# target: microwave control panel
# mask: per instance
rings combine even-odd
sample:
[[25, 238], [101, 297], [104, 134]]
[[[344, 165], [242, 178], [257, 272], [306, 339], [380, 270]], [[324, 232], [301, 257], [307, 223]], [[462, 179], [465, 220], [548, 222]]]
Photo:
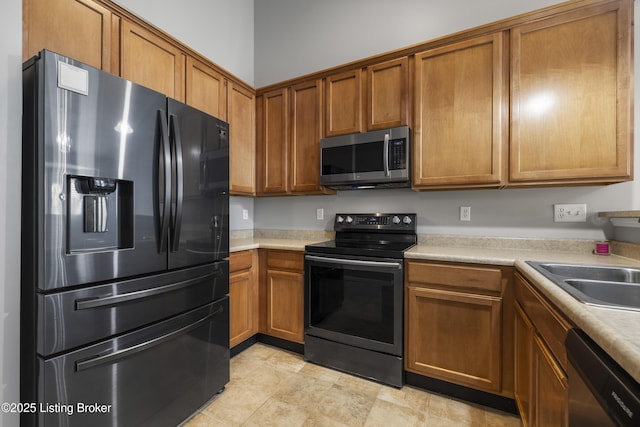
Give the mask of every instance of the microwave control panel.
[[406, 138], [400, 139], [394, 139], [389, 141], [389, 169], [394, 170], [407, 169], [406, 160], [407, 159]]

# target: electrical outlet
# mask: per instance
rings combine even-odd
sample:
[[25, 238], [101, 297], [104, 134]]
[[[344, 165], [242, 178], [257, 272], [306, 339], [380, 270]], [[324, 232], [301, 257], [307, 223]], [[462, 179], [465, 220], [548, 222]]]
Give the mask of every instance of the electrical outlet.
[[586, 222], [587, 207], [586, 204], [554, 204], [554, 222]]
[[317, 208], [316, 213], [316, 219], [319, 220], [324, 220], [324, 209], [322, 208]]
[[248, 209], [242, 209], [242, 216], [243, 220], [248, 220], [249, 218]]
[[460, 221], [471, 221], [470, 206], [461, 206], [460, 209]]

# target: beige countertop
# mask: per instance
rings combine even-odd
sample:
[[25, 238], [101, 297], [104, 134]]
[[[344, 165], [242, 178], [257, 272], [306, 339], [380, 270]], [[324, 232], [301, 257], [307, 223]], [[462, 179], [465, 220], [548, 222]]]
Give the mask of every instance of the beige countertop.
[[[420, 243], [405, 253], [405, 259], [419, 259], [424, 260], [514, 266], [542, 292], [570, 321], [583, 330], [633, 377], [640, 383], [640, 312], [594, 307], [586, 305], [578, 301], [528, 265], [525, 261], [547, 261], [571, 263], [627, 266], [640, 267], [640, 261], [615, 255], [607, 256], [600, 256], [583, 252], [565, 252], [542, 247], [535, 250], [513, 249], [506, 248], [498, 249], [483, 247], [459, 247], [434, 245]], [[230, 240], [231, 252], [260, 248], [303, 251], [306, 244], [329, 240], [321, 236], [307, 237], [300, 238], [279, 238], [253, 237], [234, 239]]]
[[234, 252], [259, 248], [268, 249], [274, 249], [300, 251], [305, 251], [305, 245], [328, 240], [327, 238], [311, 239], [279, 238], [249, 237], [246, 238], [230, 239], [230, 252]]

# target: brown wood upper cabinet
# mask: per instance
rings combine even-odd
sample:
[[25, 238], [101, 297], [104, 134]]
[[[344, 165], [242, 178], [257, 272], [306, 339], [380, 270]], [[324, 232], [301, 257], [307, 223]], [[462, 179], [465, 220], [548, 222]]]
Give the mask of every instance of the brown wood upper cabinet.
[[318, 79], [292, 86], [273, 90], [259, 95], [256, 100], [257, 131], [259, 159], [258, 178], [259, 195], [314, 194], [324, 193], [328, 191], [319, 185], [319, 142], [321, 137], [322, 119], [322, 81]]
[[177, 100], [184, 102], [185, 81], [184, 77], [186, 56], [179, 48], [153, 33], [133, 23], [123, 20], [122, 27], [121, 76], [126, 79], [155, 90]]
[[196, 108], [222, 120], [228, 121], [227, 110], [227, 90], [228, 84], [227, 79], [211, 67], [196, 59], [189, 56], [186, 63], [186, 103]]
[[256, 99], [257, 134], [259, 142], [258, 150], [261, 154], [259, 158], [261, 169], [258, 174], [260, 188], [262, 193], [269, 194], [284, 194], [289, 190], [288, 179], [289, 129], [289, 88], [282, 88], [260, 95]]
[[290, 89], [291, 95], [291, 129], [290, 136], [291, 140], [290, 155], [290, 190], [295, 193], [324, 193], [328, 191], [319, 184], [320, 166], [320, 152], [319, 143], [322, 136], [322, 120], [323, 116], [322, 101], [322, 82], [319, 78], [311, 81], [295, 85]]
[[90, 0], [29, 0], [23, 2], [23, 61], [28, 59], [43, 49], [47, 49], [83, 62], [100, 69], [118, 74], [116, 70], [111, 70], [112, 33], [112, 13], [101, 5]]
[[413, 187], [418, 190], [436, 188], [475, 187], [497, 187], [503, 184], [503, 150], [506, 146], [508, 131], [506, 116], [508, 99], [506, 59], [503, 33], [499, 32], [423, 52], [415, 55], [415, 84], [414, 101], [416, 116], [413, 131]]
[[230, 195], [244, 195], [251, 196], [256, 194], [256, 148], [255, 127], [256, 121], [255, 94], [244, 87], [233, 82], [229, 82], [228, 93], [228, 121], [230, 125]]
[[408, 125], [409, 84], [408, 57], [404, 57], [368, 66], [363, 69], [356, 69], [325, 77], [325, 136], [333, 136]]
[[325, 136], [333, 136], [361, 132], [362, 128], [362, 71], [357, 69], [328, 76], [325, 80], [325, 104], [326, 108], [325, 117]]
[[632, 175], [632, 100], [631, 82], [632, 70], [632, 17], [629, 12], [630, 2], [623, 0], [582, 8], [550, 18], [515, 27], [512, 31], [511, 78], [511, 115], [510, 182], [521, 185], [541, 183], [584, 182], [602, 183], [630, 180]]
[[408, 124], [409, 74], [408, 58], [405, 57], [366, 67], [367, 84], [366, 123], [367, 130], [384, 129], [402, 126]]

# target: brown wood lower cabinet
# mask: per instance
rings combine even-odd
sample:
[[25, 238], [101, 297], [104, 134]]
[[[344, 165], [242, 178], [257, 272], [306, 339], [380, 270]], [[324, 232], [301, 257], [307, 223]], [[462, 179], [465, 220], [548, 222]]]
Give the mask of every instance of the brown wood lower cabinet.
[[564, 338], [571, 324], [522, 277], [516, 273], [515, 290], [516, 303], [515, 314], [515, 397], [524, 427], [544, 427], [548, 426], [561, 427], [568, 425], [568, 392], [566, 352], [564, 348]]
[[510, 283], [513, 273], [511, 267], [486, 266], [407, 261], [405, 303], [405, 370], [415, 373], [484, 391], [512, 397], [513, 381], [512, 322], [505, 322], [505, 313], [512, 320], [512, 300]]
[[229, 274], [230, 326], [230, 348], [259, 333], [258, 332], [258, 313], [259, 301], [258, 296], [257, 263], [257, 250], [251, 250], [232, 253], [229, 258], [230, 276]]
[[261, 261], [260, 265], [261, 285], [260, 293], [261, 313], [260, 332], [278, 338], [302, 344], [304, 340], [303, 336], [304, 330], [303, 282], [304, 278], [304, 253], [295, 251], [267, 250], [261, 251]]
[[533, 361], [533, 338], [535, 334], [535, 330], [530, 320], [522, 310], [519, 304], [515, 304], [515, 327], [514, 331], [515, 351], [514, 372], [515, 370], [515, 388], [514, 393], [517, 406], [525, 427], [530, 426], [529, 417], [531, 405]]

